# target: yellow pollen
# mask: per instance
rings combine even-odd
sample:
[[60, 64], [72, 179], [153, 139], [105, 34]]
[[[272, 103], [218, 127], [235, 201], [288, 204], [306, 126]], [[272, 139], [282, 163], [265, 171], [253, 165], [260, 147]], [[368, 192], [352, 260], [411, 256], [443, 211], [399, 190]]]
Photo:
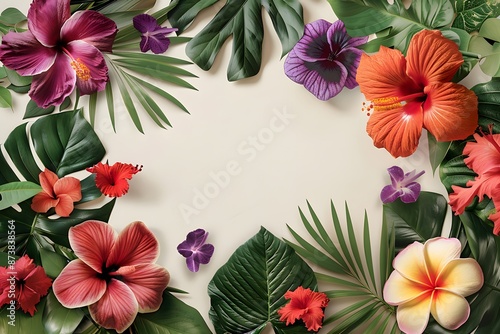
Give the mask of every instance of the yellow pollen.
[[88, 81], [91, 77], [89, 68], [82, 62], [80, 58], [76, 58], [78, 59], [71, 61], [70, 66], [75, 70], [77, 77], [84, 81]]
[[367, 106], [365, 102], [363, 102], [362, 112], [367, 112], [367, 115], [370, 115], [370, 111], [374, 110], [375, 111], [383, 111], [398, 108], [399, 108], [407, 103], [405, 101], [401, 101], [399, 98], [395, 97], [385, 97], [383, 98], [378, 98], [371, 101], [369, 105], [368, 104]]

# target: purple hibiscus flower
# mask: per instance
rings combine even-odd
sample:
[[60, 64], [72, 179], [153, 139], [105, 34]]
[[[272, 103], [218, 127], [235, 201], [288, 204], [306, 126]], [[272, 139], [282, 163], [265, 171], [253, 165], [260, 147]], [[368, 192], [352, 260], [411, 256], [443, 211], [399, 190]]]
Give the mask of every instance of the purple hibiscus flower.
[[358, 85], [355, 79], [362, 51], [357, 47], [367, 42], [368, 37], [351, 38], [347, 33], [343, 22], [339, 20], [333, 23], [321, 19], [306, 25], [304, 35], [289, 53], [284, 65], [285, 73], [291, 80], [303, 85], [320, 100], [327, 100], [335, 96], [345, 87], [352, 89]]
[[197, 229], [187, 234], [186, 240], [179, 244], [177, 248], [178, 252], [186, 258], [186, 263], [189, 270], [193, 272], [198, 272], [200, 264], [207, 264], [212, 256], [214, 251], [214, 246], [211, 244], [207, 244], [205, 243], [208, 237], [208, 232], [202, 229]]
[[177, 28], [167, 28], [161, 27], [153, 16], [146, 14], [139, 14], [133, 18], [133, 25], [142, 35], [141, 37], [140, 48], [142, 52], [146, 52], [150, 50], [156, 54], [160, 54], [165, 52], [168, 48], [170, 44], [170, 39], [166, 35], [178, 30]]
[[399, 197], [403, 203], [411, 203], [416, 201], [420, 193], [421, 187], [419, 183], [414, 181], [426, 171], [422, 171], [417, 174], [415, 170], [405, 174], [401, 168], [397, 166], [392, 166], [386, 170], [388, 170], [391, 180], [391, 184], [384, 187], [381, 192], [380, 196], [383, 203], [393, 202]]
[[82, 95], [89, 94], [103, 90], [108, 80], [108, 69], [101, 51], [110, 53], [117, 30], [116, 24], [112, 20], [97, 12], [88, 10], [75, 12], [72, 16], [70, 9], [70, 0], [33, 0], [27, 15], [28, 23], [28, 31], [19, 33], [9, 32], [3, 37], [0, 49], [0, 61], [7, 67], [16, 71], [23, 76], [33, 76], [29, 96], [41, 107], [45, 108], [52, 105], [59, 105], [71, 94], [76, 85]]

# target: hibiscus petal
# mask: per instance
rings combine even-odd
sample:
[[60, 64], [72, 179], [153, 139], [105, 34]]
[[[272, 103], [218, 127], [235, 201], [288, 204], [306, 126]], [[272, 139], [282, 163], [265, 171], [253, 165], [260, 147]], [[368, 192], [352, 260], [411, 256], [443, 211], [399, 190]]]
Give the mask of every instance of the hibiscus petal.
[[92, 268], [88, 266], [80, 259], [77, 259], [72, 261], [65, 267], [57, 278], [53, 281], [53, 290], [55, 295], [61, 304], [68, 308], [76, 308], [86, 306], [94, 303], [102, 297], [106, 290], [106, 281], [97, 277], [97, 273]]
[[477, 261], [471, 258], [457, 258], [459, 259], [454, 259], [447, 263], [445, 267], [438, 278], [438, 286], [456, 294], [466, 297], [478, 291], [482, 287], [484, 280], [482, 270]]
[[51, 47], [57, 45], [59, 40], [61, 28], [66, 20], [70, 17], [70, 1], [52, 0], [34, 0], [31, 5], [27, 15], [28, 21], [28, 27], [39, 42], [48, 47]]
[[21, 309], [26, 313], [28, 313], [33, 316], [36, 310], [35, 305], [40, 301], [41, 295], [37, 293], [29, 287], [22, 284], [20, 288], [16, 293], [17, 297], [17, 301]]
[[170, 275], [166, 269], [156, 264], [147, 264], [145, 265], [136, 265], [134, 271], [127, 273], [122, 276], [122, 281], [131, 289], [134, 294], [139, 306], [139, 312], [144, 313], [157, 311], [162, 302], [162, 296], [163, 292], [167, 286], [170, 279]]
[[77, 256], [84, 262], [98, 273], [102, 273], [102, 268], [108, 257], [115, 242], [116, 234], [113, 228], [104, 222], [89, 220], [70, 228], [68, 236], [71, 247]]
[[428, 30], [423, 30], [414, 35], [410, 42], [407, 54], [408, 68], [408, 75], [416, 81], [426, 86], [432, 83], [441, 83], [451, 81], [456, 72], [464, 61], [456, 43], [442, 36], [441, 32], [437, 30], [432, 31]]
[[79, 66], [83, 73], [77, 71], [76, 76], [76, 83], [79, 89], [80, 95], [85, 95], [104, 90], [105, 86], [108, 81], [108, 69], [102, 53], [95, 47], [88, 43], [81, 41], [74, 41], [65, 46], [68, 51], [77, 62], [74, 66]]
[[55, 199], [51, 197], [51, 196], [44, 192], [39, 193], [33, 197], [31, 205], [31, 209], [36, 212], [39, 213], [45, 213], [50, 209], [54, 207], [58, 204], [59, 200], [60, 199]]
[[64, 194], [69, 196], [72, 200], [74, 202], [80, 201], [82, 197], [81, 190], [81, 185], [80, 180], [73, 177], [64, 177], [56, 181], [54, 185], [54, 192], [56, 196]]
[[138, 303], [131, 289], [124, 283], [115, 279], [111, 279], [108, 284], [107, 289], [103, 296], [95, 303], [89, 306], [90, 315], [94, 320], [97, 323], [101, 326], [108, 329], [114, 329], [119, 333], [121, 333], [127, 329], [133, 322], [138, 312]]
[[79, 40], [90, 44], [104, 52], [111, 52], [113, 43], [117, 32], [117, 27], [115, 22], [98, 12], [89, 10], [75, 12], [64, 24], [61, 30], [61, 38], [67, 43]]
[[424, 245], [418, 242], [414, 242], [401, 251], [393, 260], [393, 268], [400, 274], [407, 279], [420, 284], [429, 286], [430, 284], [427, 272], [426, 265], [424, 258]]
[[389, 304], [394, 306], [399, 305], [412, 300], [424, 294], [429, 291], [430, 287], [411, 280], [404, 277], [397, 271], [393, 271], [387, 280], [384, 286], [383, 293], [383, 297], [385, 301]]
[[470, 306], [465, 298], [449, 291], [443, 290], [436, 290], [434, 296], [434, 301], [431, 309], [431, 313], [435, 320], [443, 327], [450, 330], [454, 330], [461, 326], [468, 319], [470, 312]]
[[137, 221], [128, 225], [119, 235], [111, 251], [106, 263], [107, 268], [113, 265], [122, 266], [128, 266], [151, 263], [155, 262], [159, 255], [159, 245], [156, 238], [143, 222]]
[[41, 266], [38, 266], [32, 270], [24, 279], [24, 285], [32, 290], [38, 294], [42, 296], [47, 295], [48, 291], [52, 284], [52, 279], [48, 278], [44, 270]]
[[500, 135], [493, 135], [489, 134], [482, 136], [476, 133], [474, 136], [475, 142], [471, 141], [466, 144], [463, 151], [463, 155], [469, 155], [464, 160], [468, 167], [474, 170], [476, 173], [481, 175], [490, 171], [498, 171], [500, 164]]
[[411, 109], [413, 103], [409, 103], [404, 107], [385, 110], [375, 110], [369, 119], [366, 128], [367, 132], [373, 140], [374, 145], [379, 148], [384, 148], [394, 157], [406, 157], [414, 153], [417, 149], [422, 130], [423, 118], [421, 112], [414, 112], [410, 114], [404, 111], [408, 105]]
[[15, 263], [15, 268], [14, 272], [16, 273], [16, 279], [20, 280], [24, 280], [36, 267], [31, 258], [27, 255], [24, 255], [18, 259]]
[[449, 238], [437, 237], [426, 241], [424, 245], [423, 253], [429, 277], [432, 282], [436, 282], [437, 278], [448, 263], [452, 260], [460, 257], [461, 249], [461, 244], [459, 240], [455, 238]]
[[[462, 214], [467, 206], [472, 203], [473, 199], [478, 194], [481, 185], [487, 178], [476, 177], [474, 181], [470, 181], [466, 184], [471, 187], [464, 188], [454, 185], [452, 187], [453, 193], [449, 193], [449, 203], [452, 209], [456, 215]], [[499, 183], [495, 183], [496, 186]]]
[[357, 71], [356, 79], [360, 86], [360, 90], [368, 100], [373, 100], [379, 98], [401, 97], [419, 91], [419, 89], [406, 73], [406, 61], [403, 55], [400, 51], [381, 46], [379, 52], [370, 56], [364, 53], [361, 55], [361, 59]]
[[51, 68], [47, 71], [33, 77], [31, 88], [28, 95], [42, 108], [46, 108], [52, 105], [60, 105], [72, 92], [74, 88], [76, 80], [76, 76], [74, 71], [71, 67], [69, 59], [65, 54], [58, 54]]
[[327, 33], [332, 24], [326, 20], [320, 19], [306, 25], [304, 29], [304, 34], [295, 46], [294, 49], [296, 55], [302, 60], [308, 62], [314, 62], [318, 60], [326, 60], [331, 52], [329, 41], [327, 39]]
[[2, 44], [0, 47], [0, 61], [7, 67], [16, 71], [23, 76], [28, 76], [42, 73], [48, 70], [53, 64], [57, 54], [55, 49], [45, 47], [37, 41], [31, 32], [27, 31], [22, 33], [8, 32], [2, 39]]
[[398, 306], [396, 314], [397, 322], [400, 330], [407, 334], [422, 333], [426, 327], [430, 316], [431, 304], [432, 300], [428, 294], [427, 294], [408, 302]]
[[478, 101], [475, 93], [463, 86], [455, 83], [448, 82], [435, 84], [425, 87], [424, 92], [427, 96], [424, 106], [424, 116], [423, 123], [425, 128], [434, 135], [438, 141], [449, 141], [465, 139], [474, 132], [478, 124]]
[[55, 207], [55, 210], [56, 214], [62, 217], [69, 217], [71, 213], [74, 209], [74, 202], [72, 198], [68, 195], [64, 194], [62, 194], [57, 197], [59, 201]]

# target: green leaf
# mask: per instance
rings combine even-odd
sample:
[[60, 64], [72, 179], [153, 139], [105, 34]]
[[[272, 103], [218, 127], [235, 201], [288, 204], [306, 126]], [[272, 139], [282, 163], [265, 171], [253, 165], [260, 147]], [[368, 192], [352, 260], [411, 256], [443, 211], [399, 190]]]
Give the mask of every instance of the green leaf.
[[217, 0], [184, 0], [179, 3], [169, 14], [169, 20], [172, 24], [172, 26], [178, 28], [178, 34], [181, 34], [192, 22], [201, 11], [213, 5], [219, 1]]
[[8, 310], [8, 305], [0, 309], [0, 333], [19, 334], [45, 334], [42, 318], [46, 302], [46, 298], [42, 298], [40, 302], [36, 306], [36, 311], [33, 317], [25, 313], [21, 310], [12, 311]]
[[0, 108], [12, 108], [12, 98], [11, 93], [7, 88], [0, 86]]
[[84, 316], [84, 312], [78, 308], [74, 309], [70, 309], [63, 306], [61, 304], [57, 299], [52, 291], [46, 296], [46, 303], [42, 318], [45, 330], [47, 334], [58, 334], [73, 333], [74, 331], [82, 320]]
[[429, 154], [429, 158], [431, 166], [433, 173], [435, 173], [435, 171], [439, 166], [445, 157], [451, 145], [451, 142], [438, 142], [434, 136], [429, 132], [427, 132], [428, 136]]
[[50, 114], [55, 110], [55, 106], [50, 106], [47, 108], [43, 108], [38, 106], [35, 101], [34, 101], [30, 99], [26, 107], [25, 113], [23, 117], [23, 119], [31, 118]]
[[163, 294], [163, 300], [159, 310], [152, 313], [139, 313], [136, 318], [132, 326], [136, 333], [176, 334], [205, 334], [211, 332], [203, 318], [197, 310], [189, 306], [177, 298], [169, 292], [165, 291]]
[[21, 12], [17, 9], [11, 7], [6, 9], [1, 13], [0, 18], [0, 22], [4, 23], [5, 24], [13, 26], [16, 25], [21, 22], [27, 20], [26, 16]]
[[23, 182], [12, 182], [5, 184], [0, 185], [0, 210], [2, 210], [32, 197], [43, 189], [39, 185], [32, 182], [25, 181]]
[[402, 0], [394, 0], [391, 5], [389, 1], [371, 0], [328, 0], [338, 18], [344, 22], [349, 35], [354, 36], [368, 36], [372, 34], [377, 34], [377, 37], [366, 44], [364, 48], [367, 52], [376, 52], [381, 45], [389, 47], [394, 47], [405, 52], [413, 35], [419, 31], [425, 29], [439, 29], [447, 26], [452, 22], [454, 15], [453, 7], [449, 0], [413, 0], [408, 8], [406, 9]]
[[294, 290], [299, 286], [316, 290], [316, 280], [311, 269], [292, 249], [262, 227], [259, 232], [236, 250], [226, 263], [218, 270], [209, 284], [208, 291], [211, 300], [210, 317], [218, 333], [260, 333], [270, 322], [276, 333], [307, 333], [307, 329], [301, 324], [285, 327], [285, 323], [279, 321], [277, 310], [286, 304], [284, 294], [289, 290]]
[[30, 85], [32, 80], [32, 76], [21, 76], [15, 71], [8, 68], [5, 68], [7, 75], [8, 78], [11, 83], [12, 84], [19, 87], [24, 86]]
[[417, 201], [413, 203], [402, 203], [399, 199], [391, 203], [387, 203], [383, 205], [383, 212], [384, 220], [390, 221], [394, 224], [395, 232], [395, 247], [397, 253], [413, 242], [417, 241], [422, 243], [431, 238], [441, 236], [441, 234], [447, 209], [447, 200], [440, 194], [428, 192], [421, 192]]
[[[290, 51], [303, 34], [304, 29], [302, 7], [298, 0], [229, 0], [206, 26], [187, 44], [186, 53], [200, 68], [207, 70], [211, 68], [218, 53], [227, 39], [232, 35], [233, 43], [231, 57], [227, 72], [228, 81], [234, 81], [256, 75], [260, 70], [262, 58], [262, 44], [264, 33], [262, 17], [262, 7], [264, 7], [269, 15], [282, 44], [282, 57]], [[173, 26], [180, 26], [182, 31], [199, 12], [215, 3], [213, 0], [195, 1], [191, 0], [183, 3], [173, 10], [171, 18]]]
[[20, 94], [24, 94], [28, 93], [31, 87], [31, 85], [30, 84], [25, 86], [16, 86], [12, 84], [11, 84], [6, 88]]
[[469, 46], [469, 51], [479, 54], [483, 60], [480, 63], [481, 70], [486, 74], [493, 77], [496, 77], [500, 76], [500, 19], [492, 18], [485, 21], [477, 36], [472, 36]]
[[43, 268], [48, 276], [54, 279], [59, 275], [62, 270], [68, 263], [68, 259], [61, 255], [55, 252], [43, 248], [39, 250]]
[[468, 32], [478, 31], [485, 20], [490, 17], [497, 17], [500, 13], [500, 3], [496, 0], [455, 0], [454, 3], [456, 17], [452, 25], [454, 27], [466, 30]]

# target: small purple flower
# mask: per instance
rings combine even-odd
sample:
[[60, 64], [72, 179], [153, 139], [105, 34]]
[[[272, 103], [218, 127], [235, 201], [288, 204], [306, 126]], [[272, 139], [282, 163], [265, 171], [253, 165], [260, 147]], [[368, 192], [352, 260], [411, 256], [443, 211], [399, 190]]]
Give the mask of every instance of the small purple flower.
[[200, 264], [208, 264], [213, 254], [214, 250], [214, 246], [211, 244], [205, 244], [206, 240], [208, 236], [208, 232], [202, 229], [198, 229], [188, 233], [186, 240], [179, 244], [177, 248], [178, 251], [182, 256], [186, 257], [186, 263], [189, 270], [193, 272], [198, 272]]
[[347, 33], [343, 22], [339, 20], [333, 23], [321, 19], [306, 25], [303, 36], [289, 53], [284, 66], [286, 75], [295, 82], [301, 84], [320, 100], [327, 100], [335, 96], [345, 87], [352, 89], [358, 85], [355, 78], [361, 55], [363, 51], [357, 48], [368, 41], [368, 37], [351, 38]]
[[165, 36], [179, 29], [175, 28], [169, 28], [161, 27], [153, 16], [146, 14], [139, 14], [133, 18], [133, 25], [142, 35], [140, 44], [140, 48], [142, 52], [146, 52], [150, 50], [156, 54], [160, 54], [165, 52], [168, 48], [170, 44], [170, 39]]
[[399, 197], [403, 203], [411, 203], [416, 201], [420, 193], [421, 187], [419, 183], [415, 182], [416, 179], [426, 172], [422, 171], [417, 174], [415, 170], [405, 174], [401, 168], [397, 166], [392, 166], [386, 170], [388, 170], [392, 183], [384, 187], [381, 192], [380, 196], [383, 203], [393, 202]]

